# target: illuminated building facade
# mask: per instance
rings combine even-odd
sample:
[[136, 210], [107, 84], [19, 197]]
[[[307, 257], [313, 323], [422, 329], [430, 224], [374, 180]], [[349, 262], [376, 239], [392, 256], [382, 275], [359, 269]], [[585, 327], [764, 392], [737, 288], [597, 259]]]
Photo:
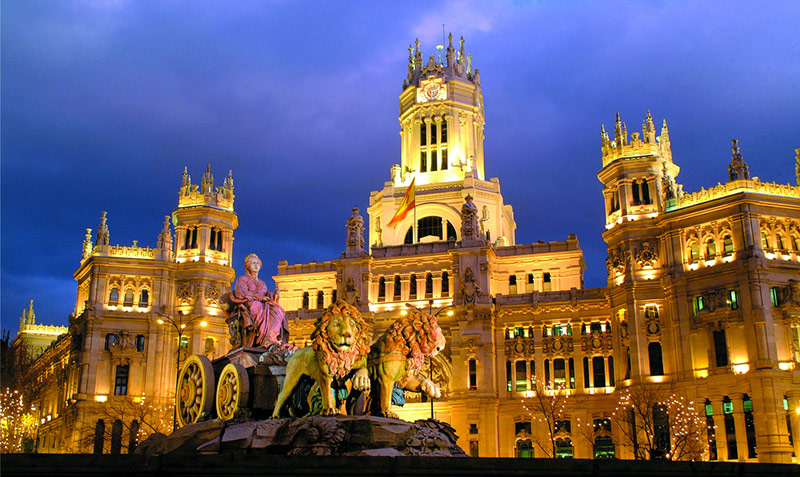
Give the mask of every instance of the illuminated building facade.
[[[226, 353], [230, 348], [227, 326], [217, 300], [228, 289], [236, 273], [231, 266], [233, 234], [239, 223], [234, 210], [233, 178], [228, 176], [221, 187], [215, 187], [209, 167], [199, 185], [194, 185], [185, 170], [177, 209], [165, 221], [155, 248], [138, 246], [136, 241], [130, 246], [110, 245], [107, 218], [104, 211], [94, 241], [88, 228], [80, 266], [74, 275], [77, 282], [77, 298], [74, 314], [70, 316], [69, 331], [51, 345], [32, 365], [28, 382], [36, 403], [42, 407], [39, 452], [91, 452], [91, 436], [98, 418], [110, 419], [103, 407], [122, 400], [140, 402], [147, 397], [150, 404], [167, 407], [174, 401], [177, 362], [192, 354], [204, 354], [212, 358]], [[189, 325], [182, 329], [179, 344], [177, 330], [167, 322], [171, 320]], [[27, 336], [30, 330], [21, 325], [20, 336]], [[32, 326], [32, 309], [24, 317]], [[170, 219], [176, 230], [173, 241]], [[104, 422], [110, 429], [113, 422]]]
[[[403, 312], [406, 303], [436, 312], [448, 338], [448, 350], [434, 360], [434, 379], [445, 388], [445, 397], [434, 405], [436, 418], [450, 422], [457, 430], [462, 448], [481, 456], [543, 456], [531, 441], [547, 432], [541, 420], [532, 419], [527, 405], [539, 382], [564, 387], [569, 400], [555, 432], [558, 456], [579, 458], [634, 457], [631, 449], [620, 446], [620, 430], [607, 424], [623, 390], [637, 384], [664, 386], [696, 403], [705, 423], [712, 423], [708, 459], [791, 463], [800, 453], [799, 436], [800, 367], [800, 156], [798, 160], [798, 186], [767, 183], [751, 178], [736, 143], [727, 183], [689, 195], [674, 181], [680, 169], [673, 161], [666, 121], [659, 136], [648, 111], [641, 133], [628, 134], [626, 125], [617, 117], [613, 140], [603, 128], [601, 180], [605, 199], [608, 287], [583, 288], [584, 258], [574, 234], [559, 242], [518, 244], [512, 207], [503, 201], [498, 180], [484, 176], [483, 124], [484, 116], [480, 77], [461, 45], [456, 51], [451, 40], [442, 57], [424, 60], [418, 43], [410, 48], [408, 73], [400, 99], [401, 164], [392, 166], [382, 190], [370, 192], [368, 250], [348, 237], [345, 251], [339, 259], [307, 264], [280, 263], [275, 278], [297, 345], [306, 345], [315, 317], [338, 296], [360, 305], [380, 333]], [[407, 419], [430, 417], [430, 405], [409, 392], [401, 416]], [[397, 226], [388, 226], [414, 179], [416, 215], [408, 214]], [[469, 234], [463, 206], [473, 201], [480, 231]], [[589, 423], [592, 431], [578, 431]]]
[[[433, 379], [444, 387], [444, 398], [434, 403], [435, 416], [454, 425], [462, 447], [474, 456], [541, 457], [543, 453], [531, 443], [547, 431], [526, 408], [539, 382], [563, 387], [570, 398], [556, 430], [559, 457], [633, 457], [632, 451], [620, 445], [619, 426], [603, 425], [617, 406], [620, 392], [640, 384], [664, 386], [693, 400], [710, 428], [710, 459], [796, 463], [800, 452], [800, 252], [800, 149], [797, 156], [798, 186], [768, 183], [752, 178], [736, 144], [727, 182], [689, 195], [675, 182], [680, 168], [673, 161], [666, 122], [658, 135], [648, 112], [641, 133], [631, 133], [618, 117], [612, 137], [603, 130], [601, 180], [606, 210], [604, 239], [608, 245], [608, 287], [583, 288], [584, 259], [576, 236], [557, 242], [517, 243], [513, 208], [504, 202], [498, 179], [486, 179], [483, 143], [484, 114], [480, 75], [461, 43], [456, 50], [451, 40], [441, 57], [424, 59], [418, 44], [410, 48], [408, 72], [400, 98], [401, 163], [390, 167], [390, 180], [369, 196], [366, 247], [358, 209], [350, 217], [344, 253], [337, 259], [306, 264], [279, 263], [275, 279], [296, 345], [307, 345], [315, 317], [339, 297], [358, 305], [381, 333], [410, 304], [437, 313], [449, 345], [433, 362]], [[226, 330], [215, 301], [235, 276], [230, 266], [232, 234], [237, 225], [231, 178], [215, 191], [208, 171], [199, 189], [185, 175], [178, 206], [172, 217], [176, 232], [174, 243], [167, 222], [155, 249], [109, 246], [105, 216], [94, 241], [88, 233], [80, 268], [75, 316], [70, 321], [70, 346], [59, 352], [68, 370], [63, 403], [48, 434], [64, 442], [101, 401], [115, 398], [123, 366], [128, 395], [173, 398], [176, 339], [174, 331], [157, 322], [161, 314], [203, 318], [209, 326], [188, 330], [185, 352], [219, 355], [227, 350]], [[431, 404], [410, 392], [400, 417], [411, 419], [430, 417]], [[416, 210], [389, 227], [413, 180]], [[588, 435], [580, 431], [581, 423], [602, 423]]]

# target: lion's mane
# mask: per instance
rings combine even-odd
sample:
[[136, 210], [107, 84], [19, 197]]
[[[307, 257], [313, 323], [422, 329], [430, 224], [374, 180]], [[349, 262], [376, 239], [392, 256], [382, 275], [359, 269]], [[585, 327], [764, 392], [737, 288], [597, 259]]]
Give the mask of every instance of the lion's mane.
[[[355, 362], [369, 353], [370, 344], [372, 337], [372, 326], [364, 320], [357, 308], [342, 300], [330, 305], [320, 317], [315, 321], [314, 330], [311, 336], [312, 346], [318, 358], [322, 355], [333, 377], [340, 379], [345, 377], [352, 368]], [[341, 352], [332, 345], [331, 338], [328, 333], [328, 325], [333, 316], [343, 316], [348, 313], [356, 323], [355, 340], [346, 353]]]
[[407, 358], [407, 374], [418, 375], [422, 367], [424, 358], [434, 353], [438, 335], [442, 333], [435, 317], [413, 308], [407, 315], [393, 323], [374, 345], [378, 355], [385, 355], [391, 353], [401, 354]]

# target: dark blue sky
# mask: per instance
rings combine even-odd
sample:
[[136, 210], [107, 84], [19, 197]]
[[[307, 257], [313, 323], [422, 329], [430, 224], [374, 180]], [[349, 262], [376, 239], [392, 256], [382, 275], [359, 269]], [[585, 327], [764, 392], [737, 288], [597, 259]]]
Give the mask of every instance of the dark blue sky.
[[403, 2], [392, 8], [383, 2], [211, 1], [6, 1], [2, 4], [2, 327], [15, 333], [22, 309], [34, 298], [39, 323], [66, 324], [76, 299], [73, 274], [79, 263], [85, 227], [96, 230], [102, 210], [107, 210], [112, 244], [154, 246], [163, 220], [175, 207], [184, 165], [197, 183], [209, 162], [218, 184], [233, 169], [240, 226], [235, 233], [234, 260], [238, 272], [245, 254], [256, 251], [265, 261], [263, 275], [273, 275], [281, 258], [293, 263], [335, 259], [344, 248], [345, 222], [354, 204], [365, 211], [370, 191], [382, 188], [391, 164], [399, 162], [398, 96], [405, 76], [408, 45], [419, 37], [426, 58], [441, 40], [442, 24], [457, 37], [464, 36], [475, 67], [480, 68], [486, 111], [486, 176], [499, 177], [506, 202], [515, 206], [518, 243], [565, 239], [568, 233], [577, 233], [588, 263], [586, 286], [605, 286], [602, 195], [596, 175], [601, 166], [599, 125], [611, 127], [618, 110], [631, 132], [638, 131], [649, 107], [657, 123], [668, 119], [675, 161], [682, 169], [678, 179], [688, 193], [726, 180], [731, 138], [738, 138], [752, 174], [766, 181], [794, 184], [794, 148], [800, 147], [800, 1], [496, 2], [489, 1]]

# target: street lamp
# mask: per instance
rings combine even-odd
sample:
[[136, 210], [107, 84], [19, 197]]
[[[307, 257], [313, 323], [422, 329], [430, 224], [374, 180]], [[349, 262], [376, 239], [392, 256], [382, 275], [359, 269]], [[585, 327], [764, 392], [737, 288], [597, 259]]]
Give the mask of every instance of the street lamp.
[[[178, 410], [177, 399], [180, 374], [180, 354], [182, 338], [183, 334], [187, 327], [202, 317], [196, 316], [184, 321], [184, 311], [178, 311], [177, 316], [177, 320], [170, 316], [158, 311], [156, 313], [164, 317], [158, 319], [157, 323], [162, 325], [166, 323], [172, 326], [176, 331], [178, 336], [176, 354], [176, 367], [175, 406], [173, 432], [177, 429], [177, 416]], [[204, 320], [199, 322], [199, 326], [203, 327], [207, 326], [207, 322]]]
[[[452, 309], [453, 307], [452, 305], [448, 305], [441, 308], [434, 315], [432, 312], [432, 307], [434, 302], [433, 298], [428, 301], [429, 307], [429, 314], [433, 314], [434, 318], [438, 317], [443, 311], [448, 310], [446, 314], [448, 316], [452, 316], [454, 313]], [[429, 358], [430, 378], [431, 382], [433, 382], [433, 358], [432, 354]], [[434, 419], [434, 400], [433, 396], [429, 396], [431, 403], [431, 419]]]

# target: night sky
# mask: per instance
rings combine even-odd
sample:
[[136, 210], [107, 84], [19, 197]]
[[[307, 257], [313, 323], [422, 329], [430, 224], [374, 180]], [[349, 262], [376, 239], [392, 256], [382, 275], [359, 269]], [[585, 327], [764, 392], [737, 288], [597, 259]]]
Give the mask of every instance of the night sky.
[[164, 218], [176, 207], [184, 165], [197, 184], [209, 162], [218, 185], [233, 170], [239, 227], [235, 232], [234, 263], [239, 274], [245, 254], [256, 251], [264, 261], [262, 276], [270, 284], [280, 259], [295, 263], [336, 259], [345, 246], [345, 223], [354, 204], [365, 213], [370, 191], [382, 189], [392, 164], [400, 162], [398, 99], [407, 70], [408, 45], [419, 37], [425, 59], [442, 40], [442, 25], [457, 38], [463, 35], [474, 66], [480, 68], [486, 111], [485, 166], [487, 177], [499, 177], [506, 203], [514, 205], [518, 243], [564, 239], [576, 232], [587, 260], [586, 287], [605, 286], [604, 210], [597, 172], [601, 167], [600, 124], [611, 130], [618, 110], [630, 132], [638, 131], [649, 107], [658, 127], [667, 118], [675, 161], [682, 169], [677, 179], [688, 193], [726, 181], [731, 139], [737, 138], [752, 175], [767, 181], [795, 184], [794, 149], [800, 147], [800, 2], [794, 1], [584, 1], [494, 2], [485, 0], [438, 2], [389, 2], [205, 1], [54, 1], [4, 0], [2, 8], [2, 327], [15, 335], [21, 310], [34, 298], [38, 323], [66, 325], [75, 303], [74, 272], [79, 265], [85, 228], [97, 229], [101, 211], [107, 210], [111, 244], [154, 246]]

